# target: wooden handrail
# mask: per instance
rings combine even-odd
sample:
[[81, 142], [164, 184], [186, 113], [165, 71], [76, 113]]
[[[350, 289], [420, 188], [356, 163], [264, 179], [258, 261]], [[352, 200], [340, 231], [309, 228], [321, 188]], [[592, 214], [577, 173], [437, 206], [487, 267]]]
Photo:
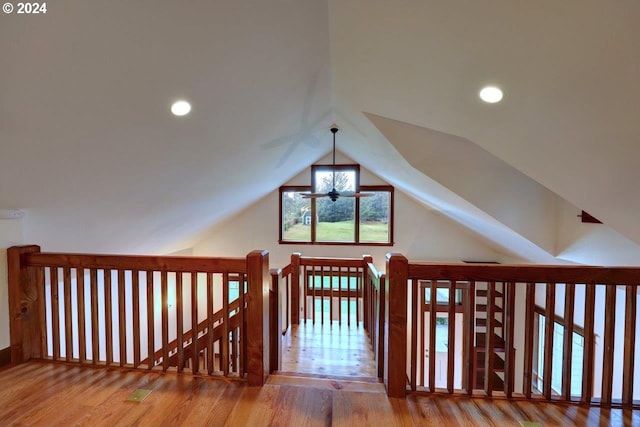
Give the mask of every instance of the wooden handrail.
[[129, 270], [171, 272], [233, 273], [246, 273], [246, 258], [184, 257], [178, 256], [158, 256], [124, 255], [74, 254], [52, 253], [30, 253], [24, 255], [24, 265], [32, 267], [66, 267], [96, 269]]
[[565, 283], [584, 284], [588, 283], [603, 284], [627, 284], [640, 283], [640, 268], [622, 267], [530, 265], [462, 264], [446, 264], [410, 263], [408, 269], [408, 277], [417, 279], [444, 280], [461, 280], [517, 282], [526, 283]]

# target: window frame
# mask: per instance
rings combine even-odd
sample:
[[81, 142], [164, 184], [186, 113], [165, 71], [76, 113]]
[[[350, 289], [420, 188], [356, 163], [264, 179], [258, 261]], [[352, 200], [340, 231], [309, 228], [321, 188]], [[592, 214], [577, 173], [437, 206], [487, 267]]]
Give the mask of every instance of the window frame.
[[[326, 164], [319, 164], [310, 166], [311, 175], [310, 180], [310, 185], [287, 185], [279, 187], [279, 207], [278, 226], [279, 228], [278, 239], [279, 244], [303, 245], [334, 245], [357, 246], [394, 246], [394, 187], [390, 185], [360, 185], [360, 164], [344, 164], [336, 165]], [[355, 198], [354, 219], [354, 241], [317, 241], [316, 233], [317, 229], [316, 213], [317, 211], [315, 198], [310, 198], [311, 220], [310, 240], [285, 240], [283, 234], [283, 194], [289, 192], [313, 192], [316, 187], [316, 171], [332, 171], [338, 172], [343, 171], [355, 171], [355, 192], [389, 192], [389, 217], [388, 222], [389, 232], [388, 241], [384, 242], [360, 242], [360, 198]]]

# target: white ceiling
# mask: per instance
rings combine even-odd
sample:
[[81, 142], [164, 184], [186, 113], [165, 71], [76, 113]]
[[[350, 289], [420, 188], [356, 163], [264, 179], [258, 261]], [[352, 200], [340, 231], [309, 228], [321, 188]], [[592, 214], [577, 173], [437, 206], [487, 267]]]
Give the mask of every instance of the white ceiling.
[[[472, 223], [493, 224], [508, 234], [511, 230], [469, 204], [444, 185], [425, 192], [430, 178], [412, 168], [370, 119], [373, 115], [467, 140], [567, 201], [586, 210], [633, 241], [640, 242], [640, 226], [632, 212], [640, 211], [637, 161], [640, 153], [640, 2], [633, 0], [536, 0], [363, 1], [341, 0], [319, 1], [256, 0], [192, 2], [94, 2], [67, 0], [48, 4], [46, 16], [0, 15], [0, 208], [26, 208], [25, 240], [41, 244], [48, 250], [166, 253], [191, 246], [201, 233], [276, 188], [330, 150], [329, 126], [334, 120], [342, 126], [340, 149], [396, 186], [488, 238], [497, 241], [493, 230]], [[505, 101], [496, 105], [481, 104], [476, 92], [489, 82], [505, 89]], [[177, 119], [169, 114], [170, 102], [183, 96], [193, 103], [192, 115]], [[514, 236], [525, 247], [536, 240]], [[445, 208], [456, 198], [456, 209]]]

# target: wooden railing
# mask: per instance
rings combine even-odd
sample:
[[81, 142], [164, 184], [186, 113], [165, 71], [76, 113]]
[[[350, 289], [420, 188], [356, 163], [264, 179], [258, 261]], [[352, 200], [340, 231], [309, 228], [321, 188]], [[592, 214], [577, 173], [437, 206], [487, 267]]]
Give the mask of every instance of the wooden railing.
[[[295, 252], [291, 257], [291, 263], [281, 269], [271, 269], [272, 283], [272, 319], [278, 319], [272, 323], [271, 338], [271, 348], [281, 348], [281, 338], [290, 326], [309, 321], [321, 324], [335, 322], [357, 327], [361, 325], [369, 332], [378, 365], [379, 376], [382, 377], [384, 354], [384, 303], [379, 303], [384, 296], [384, 275], [379, 273], [372, 264], [372, 258], [366, 255], [361, 258], [341, 258], [305, 257]], [[272, 353], [271, 371], [279, 370], [281, 355]]]
[[269, 369], [269, 295], [268, 254], [263, 251], [253, 251], [244, 258], [97, 255], [41, 253], [39, 246], [22, 246], [8, 249], [10, 320], [12, 363], [19, 363], [34, 358], [98, 366], [169, 370], [246, 378], [253, 385], [262, 385]]
[[306, 257], [294, 252], [291, 258], [291, 323], [296, 324], [300, 322], [300, 313], [303, 320], [322, 323], [336, 321], [340, 324], [344, 321], [349, 325], [353, 322], [357, 325], [364, 320], [367, 303], [363, 285], [368, 266], [372, 261], [371, 257], [366, 255], [361, 258], [338, 258]]
[[384, 342], [385, 333], [384, 329], [385, 325], [385, 284], [386, 276], [377, 270], [372, 263], [368, 263], [368, 267], [366, 273], [364, 287], [364, 292], [366, 304], [365, 311], [364, 328], [368, 331], [375, 358], [377, 369], [377, 374], [379, 378], [383, 378], [384, 374], [384, 359], [385, 347]]
[[385, 381], [390, 396], [404, 396], [408, 389], [420, 392], [514, 397], [607, 406], [618, 405], [637, 408], [640, 400], [640, 374], [635, 366], [640, 352], [640, 341], [637, 337], [637, 310], [640, 269], [569, 266], [520, 266], [461, 264], [411, 264], [403, 255], [391, 254], [387, 258], [387, 296], [388, 370]]

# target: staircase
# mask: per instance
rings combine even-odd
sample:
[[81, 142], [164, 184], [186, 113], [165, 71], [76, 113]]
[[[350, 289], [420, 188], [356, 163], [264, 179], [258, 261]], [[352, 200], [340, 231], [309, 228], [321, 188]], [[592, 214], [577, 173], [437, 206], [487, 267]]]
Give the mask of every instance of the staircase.
[[[489, 291], [487, 283], [477, 283], [475, 299], [475, 345], [473, 349], [473, 362], [474, 368], [473, 389], [484, 389], [486, 378], [486, 360], [488, 355], [492, 358], [492, 365], [489, 389], [497, 391], [504, 391], [505, 371], [505, 362], [507, 351], [504, 336], [504, 323], [505, 289], [503, 283], [496, 283], [493, 293], [493, 303], [489, 306]], [[493, 339], [493, 349], [492, 354], [487, 354], [488, 339]]]

